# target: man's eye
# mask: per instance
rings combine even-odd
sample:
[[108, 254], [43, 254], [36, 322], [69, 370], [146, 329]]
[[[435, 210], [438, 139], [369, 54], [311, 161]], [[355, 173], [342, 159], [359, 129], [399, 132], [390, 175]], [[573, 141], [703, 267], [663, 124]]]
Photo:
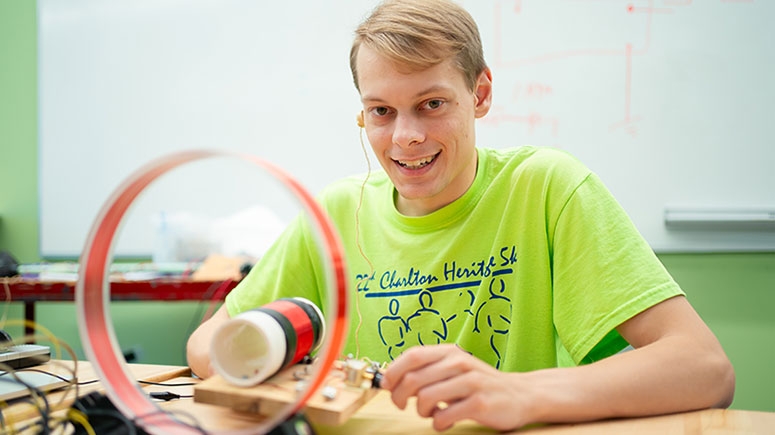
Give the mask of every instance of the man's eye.
[[389, 112], [389, 110], [385, 107], [377, 107], [374, 109], [374, 113], [379, 116], [384, 116], [388, 114]]
[[443, 101], [438, 99], [434, 99], [432, 100], [428, 100], [424, 105], [424, 107], [431, 110], [440, 108], [443, 104]]

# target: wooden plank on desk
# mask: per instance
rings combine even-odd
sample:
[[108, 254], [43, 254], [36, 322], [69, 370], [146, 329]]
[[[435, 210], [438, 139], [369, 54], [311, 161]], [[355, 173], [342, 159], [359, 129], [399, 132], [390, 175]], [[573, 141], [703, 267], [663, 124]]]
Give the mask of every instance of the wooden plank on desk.
[[[191, 372], [189, 367], [185, 366], [149, 364], [127, 364], [129, 371], [136, 381], [156, 382], [163, 382], [177, 377], [186, 376], [190, 376]], [[93, 365], [88, 361], [77, 361], [77, 375], [79, 382], [86, 382], [99, 380], [97, 373]], [[35, 367], [42, 370], [48, 370], [56, 368], [59, 372], [64, 367], [71, 370], [75, 367], [76, 363], [68, 360], [53, 360], [49, 362]]]
[[[297, 380], [292, 376], [297, 367], [290, 367], [261, 384], [254, 387], [240, 387], [233, 385], [216, 375], [194, 386], [194, 398], [195, 402], [224, 406], [240, 411], [257, 413], [268, 417], [287, 410], [288, 406], [295, 401]], [[343, 423], [355, 412], [375, 395], [377, 390], [346, 386], [343, 379], [330, 377], [324, 385], [334, 387], [338, 393], [333, 400], [327, 400], [317, 391], [304, 406], [303, 413], [311, 422], [329, 425], [338, 425]]]
[[168, 401], [158, 401], [158, 405], [165, 411], [169, 412], [184, 422], [198, 426], [208, 432], [257, 429], [253, 432], [268, 432], [267, 419], [258, 414], [253, 413], [239, 412], [227, 407], [203, 403], [193, 402], [194, 385], [202, 381], [191, 377], [181, 377], [167, 380], [164, 385], [150, 385], [143, 389], [149, 392], [169, 392], [182, 397]]

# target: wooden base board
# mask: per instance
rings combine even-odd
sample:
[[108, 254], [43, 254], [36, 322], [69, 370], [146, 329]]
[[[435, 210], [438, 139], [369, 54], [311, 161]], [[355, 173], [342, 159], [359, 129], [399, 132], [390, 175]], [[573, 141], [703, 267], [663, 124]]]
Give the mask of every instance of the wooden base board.
[[[229, 383], [217, 375], [198, 383], [194, 388], [194, 401], [231, 408], [238, 411], [255, 413], [265, 416], [271, 416], [283, 411], [287, 412], [287, 406], [295, 401], [297, 396], [296, 389], [299, 381], [294, 378], [294, 372], [304, 370], [304, 366], [295, 366], [284, 370], [261, 384], [253, 387], [240, 387]], [[376, 394], [377, 390], [352, 387], [345, 384], [343, 378], [331, 373], [320, 390], [314, 393], [307, 402], [302, 412], [313, 423], [329, 425], [340, 425]], [[324, 398], [321, 392], [326, 387], [336, 388], [336, 396], [331, 400]]]

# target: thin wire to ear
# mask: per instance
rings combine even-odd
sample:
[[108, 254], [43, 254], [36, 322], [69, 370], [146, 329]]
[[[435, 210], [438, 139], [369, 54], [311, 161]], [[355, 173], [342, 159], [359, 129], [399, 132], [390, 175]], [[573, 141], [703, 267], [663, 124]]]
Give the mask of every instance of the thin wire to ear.
[[362, 283], [370, 278], [374, 273], [374, 268], [373, 264], [366, 254], [361, 243], [360, 230], [360, 213], [363, 202], [365, 187], [371, 173], [371, 163], [365, 145], [363, 137], [364, 128], [363, 123], [363, 112], [360, 112], [358, 119], [360, 128], [359, 135], [361, 147], [367, 163], [367, 173], [361, 185], [359, 201], [355, 214], [355, 222], [356, 244], [362, 257], [369, 266], [369, 273], [362, 277], [356, 284], [355, 304], [358, 317], [358, 323], [355, 332], [355, 343], [356, 351], [355, 358], [358, 359], [360, 350], [359, 332], [362, 325], [362, 314], [360, 308], [360, 298], [358, 293]]

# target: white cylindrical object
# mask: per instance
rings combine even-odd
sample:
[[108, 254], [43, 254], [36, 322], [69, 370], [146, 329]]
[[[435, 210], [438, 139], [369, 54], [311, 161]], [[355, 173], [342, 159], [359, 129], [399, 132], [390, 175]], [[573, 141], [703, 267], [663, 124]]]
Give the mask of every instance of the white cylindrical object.
[[298, 362], [318, 348], [325, 333], [325, 323], [320, 309], [309, 300], [299, 297], [278, 299], [263, 306], [239, 314], [222, 325], [216, 330], [211, 343], [210, 352], [211, 362], [215, 371], [230, 383], [239, 386], [250, 386], [258, 384], [285, 368]]
[[230, 383], [239, 386], [252, 386], [262, 382], [282, 368], [287, 349], [284, 330], [273, 317], [262, 311], [251, 310], [240, 314], [224, 324], [215, 332], [210, 351], [211, 362], [217, 373]]

